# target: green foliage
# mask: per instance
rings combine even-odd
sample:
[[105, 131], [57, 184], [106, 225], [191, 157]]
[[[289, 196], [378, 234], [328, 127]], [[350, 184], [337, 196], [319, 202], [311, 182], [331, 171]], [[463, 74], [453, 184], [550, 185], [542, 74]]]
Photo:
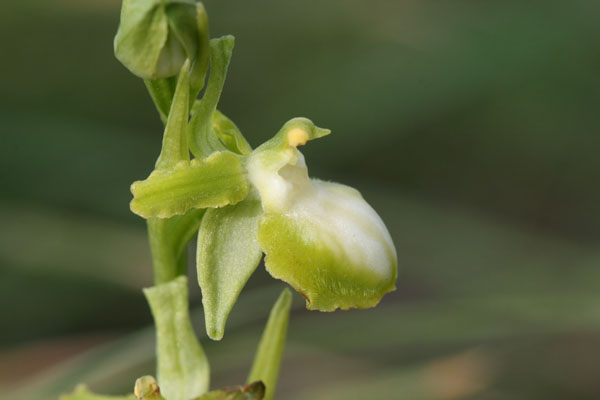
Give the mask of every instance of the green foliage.
[[[220, 139], [215, 128], [214, 117], [219, 118], [217, 112], [217, 107], [223, 88], [234, 45], [234, 38], [231, 36], [226, 36], [218, 39], [212, 39], [210, 43], [210, 63], [211, 69], [205, 92], [201, 100], [197, 101], [192, 108], [192, 117], [190, 122], [189, 133], [190, 137], [189, 142], [191, 152], [198, 158], [204, 158], [210, 156], [213, 152], [226, 150], [227, 148]], [[236, 133], [237, 140], [245, 141], [241, 135]], [[223, 124], [222, 117], [221, 120], [221, 125]]]

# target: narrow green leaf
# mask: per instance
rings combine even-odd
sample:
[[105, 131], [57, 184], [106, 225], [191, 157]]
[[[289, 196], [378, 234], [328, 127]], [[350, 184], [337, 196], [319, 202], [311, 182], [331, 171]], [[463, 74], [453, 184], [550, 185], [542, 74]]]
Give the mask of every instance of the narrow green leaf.
[[210, 392], [194, 400], [263, 400], [265, 393], [265, 385], [259, 381], [243, 386], [238, 386], [230, 387]]
[[155, 322], [157, 337], [157, 378], [163, 395], [170, 400], [187, 400], [201, 395], [209, 389], [209, 365], [203, 350], [198, 341], [191, 325], [189, 316], [187, 280], [186, 276], [181, 276], [172, 281], [150, 288], [144, 289], [144, 293], [149, 303]]
[[145, 218], [166, 218], [176, 215], [182, 215], [192, 208], [222, 207], [229, 204], [234, 204], [244, 199], [249, 191], [249, 186], [245, 169], [239, 156], [229, 152], [216, 153], [204, 160], [181, 161], [170, 169], [153, 171], [146, 180], [134, 182], [131, 187], [131, 191], [134, 197], [130, 205], [131, 211]]
[[205, 212], [205, 209], [191, 209], [186, 214], [163, 219], [159, 218], [150, 218], [147, 220], [149, 240], [151, 249], [155, 284], [167, 282], [179, 275], [185, 275], [187, 260], [185, 249], [187, 244], [198, 230], [200, 223]]
[[262, 214], [261, 201], [254, 196], [250, 195], [242, 202], [219, 209], [208, 209], [198, 231], [197, 262], [198, 281], [202, 290], [202, 300], [205, 312], [206, 331], [213, 340], [220, 340], [223, 336], [227, 318], [245, 284], [260, 262], [262, 253], [257, 240], [257, 231], [258, 219]]
[[136, 400], [136, 396], [132, 394], [133, 395], [119, 396], [108, 396], [98, 395], [91, 393], [85, 385], [80, 385], [70, 394], [61, 396], [58, 400]]
[[177, 77], [170, 77], [168, 78], [163, 78], [151, 80], [147, 79], [144, 80], [145, 85], [154, 103], [163, 124], [166, 125], [173, 98], [174, 96], [177, 83]]
[[176, 88], [164, 132], [161, 152], [156, 163], [156, 169], [166, 169], [172, 167], [180, 161], [185, 161], [190, 159], [187, 141], [187, 130], [189, 115], [189, 75], [190, 63], [188, 59], [182, 67], [178, 79]]
[[223, 88], [234, 45], [234, 40], [233, 36], [227, 36], [220, 38], [210, 40], [210, 72], [205, 92], [201, 100], [197, 101], [192, 108], [192, 118], [190, 122], [189, 136], [190, 135], [189, 145], [192, 152], [197, 158], [204, 158], [216, 151], [221, 151], [226, 149], [214, 132], [212, 127], [213, 115], [216, 111], [218, 102]]
[[259, 345], [247, 382], [261, 381], [265, 383], [266, 389], [265, 400], [272, 400], [276, 389], [276, 385], [286, 337], [292, 298], [291, 291], [286, 288], [281, 294], [271, 311], [269, 318], [261, 339]]
[[233, 121], [223, 114], [217, 109], [213, 116], [212, 128], [223, 144], [231, 151], [243, 155], [247, 155], [251, 153], [252, 149], [247, 141]]

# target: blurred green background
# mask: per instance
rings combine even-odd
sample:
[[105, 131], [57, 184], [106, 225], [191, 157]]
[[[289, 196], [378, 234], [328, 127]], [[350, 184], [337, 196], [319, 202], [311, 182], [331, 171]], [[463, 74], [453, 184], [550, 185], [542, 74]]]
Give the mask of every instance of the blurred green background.
[[[335, 134], [302, 148], [313, 175], [356, 186], [386, 221], [397, 246], [401, 271], [396, 292], [386, 296], [376, 309], [325, 314], [305, 311], [299, 295], [295, 300], [278, 394], [279, 399], [598, 399], [600, 395], [600, 157], [600, 4], [597, 0], [545, 1], [322, 0], [288, 1], [206, 0], [212, 35], [235, 34], [236, 46], [220, 108], [236, 122], [254, 146], [271, 137], [288, 118], [306, 116]], [[142, 83], [112, 57], [112, 40], [118, 24], [120, 0], [5, 1], [0, 12], [0, 121], [0, 300], [3, 315], [0, 332], [0, 390], [2, 399], [53, 399], [84, 381], [100, 393], [130, 392], [135, 377], [153, 372], [153, 337], [151, 317], [140, 289], [152, 283], [144, 222], [129, 212], [129, 184], [149, 174], [159, 150], [162, 127]], [[282, 286], [260, 268], [241, 295], [222, 342], [212, 344], [203, 333], [199, 287], [192, 285], [193, 314], [212, 365], [214, 387], [243, 383], [269, 309]]]

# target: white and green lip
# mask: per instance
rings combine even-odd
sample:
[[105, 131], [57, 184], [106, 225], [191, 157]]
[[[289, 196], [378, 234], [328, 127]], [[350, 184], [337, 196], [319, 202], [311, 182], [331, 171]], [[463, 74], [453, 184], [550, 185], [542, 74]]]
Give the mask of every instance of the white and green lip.
[[264, 213], [258, 220], [258, 242], [266, 256], [265, 260], [266, 268], [272, 276], [288, 283], [306, 298], [308, 309], [331, 311], [336, 309], [367, 308], [375, 306], [384, 294], [395, 289], [395, 282], [397, 275], [397, 255], [390, 235], [380, 217], [364, 199], [358, 191], [345, 185], [309, 178], [305, 161], [297, 146], [305, 144], [309, 140], [326, 135], [329, 131], [315, 127], [308, 119], [297, 118], [287, 122], [276, 137], [255, 150], [250, 157], [247, 164], [250, 182], [259, 192]]

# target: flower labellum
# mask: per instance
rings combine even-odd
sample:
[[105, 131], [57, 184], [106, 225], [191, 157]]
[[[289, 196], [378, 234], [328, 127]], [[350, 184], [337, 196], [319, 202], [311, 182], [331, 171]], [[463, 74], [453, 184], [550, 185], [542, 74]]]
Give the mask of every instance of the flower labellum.
[[394, 290], [397, 273], [397, 256], [391, 237], [379, 216], [355, 189], [344, 185], [309, 178], [303, 155], [296, 148], [309, 140], [327, 135], [329, 131], [316, 127], [309, 119], [297, 118], [287, 122], [275, 137], [256, 149], [249, 157], [248, 168], [250, 181], [260, 194], [264, 213], [259, 219], [258, 241], [266, 256], [265, 261], [267, 269], [271, 275], [290, 284], [307, 299], [307, 308], [324, 311], [332, 311], [336, 309], [366, 308], [375, 306], [385, 293]]

